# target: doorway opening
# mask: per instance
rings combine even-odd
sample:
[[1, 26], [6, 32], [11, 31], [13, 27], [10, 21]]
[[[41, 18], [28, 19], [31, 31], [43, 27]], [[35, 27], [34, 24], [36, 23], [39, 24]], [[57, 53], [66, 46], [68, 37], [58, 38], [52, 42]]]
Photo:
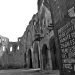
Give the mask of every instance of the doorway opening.
[[48, 59], [48, 49], [46, 44], [44, 44], [42, 48], [42, 53], [43, 65], [43, 69], [46, 70], [47, 69]]
[[32, 53], [30, 48], [28, 51], [28, 63], [27, 63], [29, 68], [32, 68]]
[[50, 47], [51, 57], [52, 62], [52, 66], [53, 70], [59, 69], [58, 68], [58, 64], [57, 57], [56, 48], [54, 36], [50, 39], [50, 45], [49, 43]]

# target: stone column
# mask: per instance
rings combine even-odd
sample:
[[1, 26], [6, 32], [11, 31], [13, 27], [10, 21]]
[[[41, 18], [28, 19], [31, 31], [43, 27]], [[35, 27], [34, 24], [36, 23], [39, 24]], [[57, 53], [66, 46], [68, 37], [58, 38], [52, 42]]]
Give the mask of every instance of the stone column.
[[49, 59], [48, 64], [48, 69], [51, 70], [52, 70], [52, 65], [51, 54], [50, 50], [48, 50], [48, 61]]
[[40, 48], [40, 69], [43, 70], [43, 61], [42, 50]]

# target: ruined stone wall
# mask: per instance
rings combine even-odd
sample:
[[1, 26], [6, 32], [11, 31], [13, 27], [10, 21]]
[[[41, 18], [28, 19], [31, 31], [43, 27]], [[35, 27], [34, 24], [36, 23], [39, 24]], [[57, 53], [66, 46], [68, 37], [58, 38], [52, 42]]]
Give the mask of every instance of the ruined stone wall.
[[4, 65], [5, 67], [7, 63], [8, 65], [8, 58], [6, 57], [8, 57], [6, 53], [7, 53], [8, 48], [9, 40], [8, 38], [0, 35], [0, 64], [1, 68], [0, 69], [4, 67]]
[[[18, 61], [19, 60], [21, 59], [15, 59], [18, 58], [20, 56], [21, 58], [20, 53], [22, 53], [22, 58], [24, 58], [26, 59], [26, 63], [28, 66], [26, 67], [30, 67], [32, 65], [32, 68], [39, 68], [41, 67], [43, 69], [48, 69], [52, 70], [53, 69], [57, 69], [52, 67], [56, 66], [57, 65], [53, 65], [52, 62], [54, 63], [55, 60], [52, 59], [55, 59], [56, 53], [54, 54], [55, 53], [51, 51], [53, 50], [57, 50], [54, 48], [53, 47], [56, 47], [52, 45], [52, 48], [51, 47], [50, 42], [52, 39], [54, 35], [53, 25], [54, 27], [56, 23], [60, 21], [62, 21], [62, 20], [67, 13], [69, 11], [67, 10], [73, 6], [71, 5], [74, 5], [73, 1], [74, 3], [75, 1], [73, 0], [70, 2], [67, 1], [69, 0], [38, 0], [38, 12], [35, 14], [33, 16], [26, 29], [26, 30], [21, 38], [19, 45], [20, 43], [20, 51], [15, 55], [14, 60]], [[43, 49], [44, 44], [47, 48], [46, 49], [48, 55], [46, 59], [48, 59], [48, 61], [47, 62], [43, 62], [45, 61], [43, 57], [44, 56], [46, 55], [41, 52], [45, 51]], [[53, 40], [52, 44], [55, 44], [55, 40]], [[36, 44], [37, 43], [38, 49], [37, 51], [36, 47], [37, 49]], [[38, 66], [38, 63], [39, 62], [40, 66]], [[24, 54], [26, 54], [25, 58], [24, 56]], [[39, 51], [39, 54], [36, 52]], [[38, 60], [38, 56], [39, 57], [39, 61]], [[31, 61], [32, 63], [31, 65], [30, 63]], [[31, 54], [28, 53], [32, 52], [31, 53]], [[69, 5], [69, 8], [68, 7]], [[47, 64], [44, 64], [45, 63]]]
[[[18, 45], [20, 45], [16, 42], [9, 42], [9, 46], [8, 50], [4, 53], [1, 59], [1, 61], [3, 65], [3, 67], [8, 69], [9, 68], [23, 68], [25, 63], [24, 60], [24, 56], [23, 51], [18, 48]], [[11, 47], [12, 47], [12, 48], [11, 49]]]

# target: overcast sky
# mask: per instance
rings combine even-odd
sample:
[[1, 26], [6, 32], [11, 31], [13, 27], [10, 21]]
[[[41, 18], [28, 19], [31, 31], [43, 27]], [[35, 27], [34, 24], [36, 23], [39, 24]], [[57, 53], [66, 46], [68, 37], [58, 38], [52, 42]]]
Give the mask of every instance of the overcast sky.
[[0, 35], [4, 36], [9, 38], [10, 41], [17, 41], [17, 38], [23, 35], [24, 32], [27, 26], [33, 15], [34, 14], [37, 12], [37, 0], [0, 0]]

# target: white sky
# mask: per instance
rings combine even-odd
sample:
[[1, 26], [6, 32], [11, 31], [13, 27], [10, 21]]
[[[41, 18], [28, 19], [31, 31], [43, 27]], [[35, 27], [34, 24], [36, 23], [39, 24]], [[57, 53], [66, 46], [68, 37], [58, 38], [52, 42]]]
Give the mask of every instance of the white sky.
[[37, 12], [37, 0], [0, 0], [0, 35], [4, 36], [9, 38], [10, 41], [17, 41], [17, 38], [22, 36], [27, 26], [33, 15], [34, 14]]

